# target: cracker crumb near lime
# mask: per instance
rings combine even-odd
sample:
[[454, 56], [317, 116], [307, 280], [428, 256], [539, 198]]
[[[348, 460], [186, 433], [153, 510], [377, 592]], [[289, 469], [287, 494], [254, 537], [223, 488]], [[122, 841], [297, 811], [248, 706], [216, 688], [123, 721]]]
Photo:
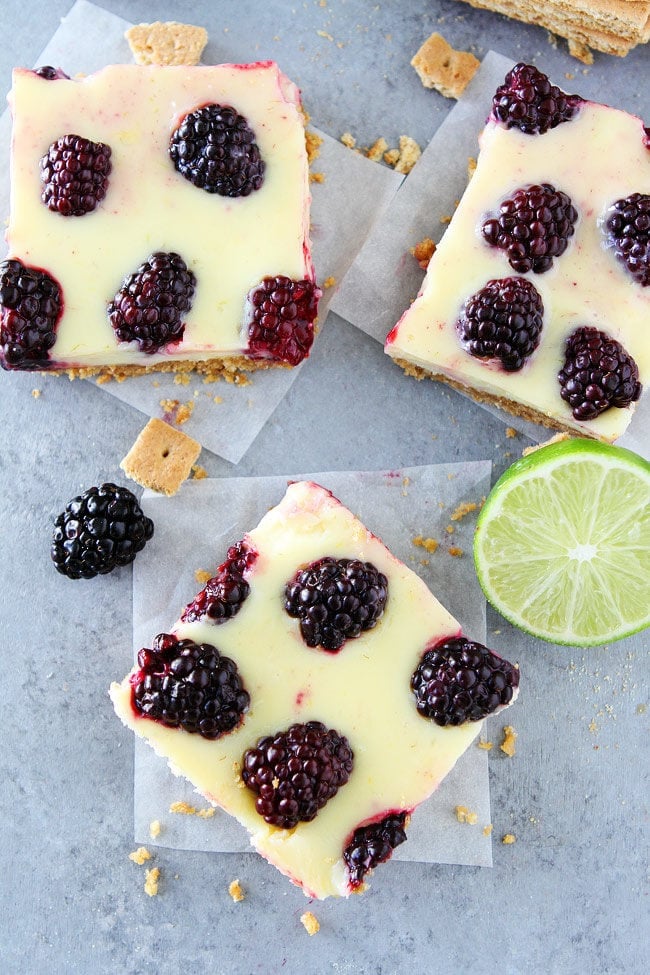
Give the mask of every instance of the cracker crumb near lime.
[[474, 544], [474, 557], [478, 580], [490, 604], [515, 626], [548, 642], [576, 646], [597, 646], [629, 636], [650, 625], [650, 464], [632, 451], [596, 441], [571, 438], [544, 446], [513, 464], [495, 484], [478, 518]]

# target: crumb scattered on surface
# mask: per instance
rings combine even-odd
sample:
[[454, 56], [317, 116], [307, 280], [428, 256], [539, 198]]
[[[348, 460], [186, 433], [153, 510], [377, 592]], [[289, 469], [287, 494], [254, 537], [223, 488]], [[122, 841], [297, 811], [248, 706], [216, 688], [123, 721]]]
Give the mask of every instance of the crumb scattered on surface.
[[328, 276], [323, 283], [323, 289], [329, 289], [335, 286], [337, 282], [335, 276]]
[[201, 585], [205, 585], [212, 577], [212, 573], [210, 571], [202, 569], [198, 569], [194, 571], [194, 576], [197, 583]]
[[461, 502], [450, 516], [452, 521], [460, 521], [468, 514], [477, 510], [478, 505], [474, 502]]
[[367, 158], [372, 161], [381, 162], [385, 152], [389, 149], [388, 144], [384, 137], [379, 137], [372, 146], [371, 146], [364, 152]]
[[501, 751], [509, 757], [513, 757], [515, 754], [515, 743], [517, 738], [517, 734], [511, 724], [503, 727], [504, 738], [499, 747]]
[[206, 469], [200, 465], [196, 464], [191, 467], [193, 479], [198, 480], [204, 479], [208, 477], [208, 473]]
[[514, 438], [517, 436], [517, 432], [514, 428], [510, 427], [507, 427], [505, 431], [506, 438]]
[[218, 395], [213, 398], [213, 402], [216, 404], [220, 404], [223, 403], [223, 397], [222, 397]]
[[216, 812], [215, 807], [210, 806], [204, 808], [198, 809], [196, 814], [198, 818], [204, 819], [208, 819], [213, 818]]
[[448, 534], [452, 534], [455, 530], [454, 526], [450, 524], [446, 526], [445, 531]]
[[310, 164], [319, 156], [320, 150], [320, 146], [322, 145], [323, 141], [322, 137], [311, 131], [306, 131], [305, 136], [306, 148], [308, 161]]
[[195, 403], [192, 401], [188, 401], [188, 402], [179, 406], [176, 412], [175, 422], [180, 425], [181, 425], [189, 420], [193, 412]]
[[463, 554], [463, 549], [458, 546], [451, 546], [449, 549], [449, 554], [454, 557], [462, 557], [464, 553]]
[[343, 145], [350, 149], [354, 149], [356, 146], [356, 139], [350, 132], [346, 132], [341, 135], [340, 140]]
[[476, 57], [469, 52], [455, 50], [439, 33], [434, 32], [422, 45], [412, 59], [411, 64], [415, 69], [423, 85], [428, 88], [434, 88], [445, 97], [458, 99], [478, 68], [480, 63]]
[[241, 887], [239, 879], [234, 879], [229, 885], [228, 891], [233, 901], [237, 903], [243, 901], [245, 898], [245, 894], [243, 888]]
[[417, 162], [421, 155], [421, 149], [417, 142], [409, 136], [404, 135], [399, 138], [399, 156], [394, 166], [396, 173], [409, 174]]
[[505, 845], [510, 845], [516, 843], [516, 838], [514, 834], [510, 833], [506, 833], [502, 838], [501, 842]]
[[310, 172], [309, 177], [309, 182], [321, 184], [325, 181], [325, 177], [324, 173], [320, 172]]
[[486, 824], [488, 825], [484, 826], [482, 832], [484, 836], [490, 836], [493, 830], [493, 824]]
[[39, 389], [33, 389], [31, 392], [32, 397], [36, 399], [40, 397], [41, 395], [41, 390]]
[[384, 160], [389, 166], [394, 167], [398, 161], [400, 154], [399, 149], [390, 149], [384, 153]]
[[315, 935], [320, 929], [320, 925], [315, 915], [310, 911], [302, 913], [300, 920], [308, 934], [311, 936]]
[[181, 385], [185, 386], [189, 385], [190, 381], [190, 377], [188, 373], [174, 373], [173, 383], [176, 385]]
[[476, 171], [477, 165], [477, 161], [476, 157], [468, 157], [467, 170], [467, 177], [470, 181]]
[[149, 833], [152, 839], [156, 838], [160, 835], [161, 831], [161, 825], [160, 821], [156, 819], [151, 822], [149, 828]]
[[127, 30], [124, 35], [133, 54], [136, 64], [145, 65], [194, 65], [198, 64], [208, 39], [207, 31], [202, 27], [174, 22], [154, 22], [156, 23], [134, 25]]
[[144, 889], [146, 894], [151, 897], [156, 896], [159, 890], [160, 870], [157, 866], [146, 870]]
[[436, 247], [434, 241], [429, 237], [425, 237], [414, 246], [410, 248], [410, 252], [423, 270], [427, 269]]
[[412, 544], [416, 546], [424, 548], [428, 552], [433, 553], [438, 549], [439, 545], [438, 541], [429, 537], [425, 538], [419, 534], [412, 539]]
[[129, 854], [129, 859], [136, 864], [141, 865], [145, 862], [151, 859], [151, 854], [146, 847], [142, 846]]
[[467, 806], [460, 805], [455, 806], [455, 814], [459, 823], [466, 823], [474, 826], [478, 821], [478, 813], [469, 810]]
[[477, 743], [477, 747], [483, 750], [490, 751], [493, 747], [493, 742], [481, 739]]
[[177, 801], [170, 804], [169, 811], [172, 813], [184, 815], [195, 815], [197, 811], [197, 808], [184, 801]]

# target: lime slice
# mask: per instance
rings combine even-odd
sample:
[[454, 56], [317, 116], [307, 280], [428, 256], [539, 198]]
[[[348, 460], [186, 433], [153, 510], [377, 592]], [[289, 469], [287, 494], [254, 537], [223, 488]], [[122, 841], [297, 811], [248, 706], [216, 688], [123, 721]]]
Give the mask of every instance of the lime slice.
[[593, 646], [623, 638], [650, 625], [650, 464], [632, 452], [595, 441], [574, 439], [546, 445], [512, 465], [495, 484], [479, 516], [474, 543], [474, 560], [479, 581], [489, 603], [514, 625], [549, 642], [579, 646]]

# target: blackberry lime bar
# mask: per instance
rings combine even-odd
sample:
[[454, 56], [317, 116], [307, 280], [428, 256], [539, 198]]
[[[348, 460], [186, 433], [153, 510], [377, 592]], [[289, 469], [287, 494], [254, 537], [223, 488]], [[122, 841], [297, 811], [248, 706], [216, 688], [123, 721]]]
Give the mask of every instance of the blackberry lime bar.
[[118, 716], [203, 795], [244, 824], [257, 851], [312, 897], [344, 896], [362, 889], [368, 872], [391, 856], [393, 849], [406, 839], [410, 812], [432, 793], [477, 735], [485, 717], [511, 703], [518, 690], [519, 670], [495, 653], [463, 636], [457, 621], [437, 601], [419, 577], [398, 560], [327, 490], [311, 482], [297, 482], [251, 532], [229, 550], [227, 559], [167, 633], [157, 635], [149, 647], [140, 650], [135, 668], [109, 691]]
[[482, 133], [477, 168], [430, 263], [420, 293], [388, 336], [385, 351], [410, 374], [444, 380], [481, 401], [493, 402], [512, 413], [543, 424], [611, 442], [624, 432], [650, 373], [650, 346], [646, 329], [650, 314], [650, 137], [641, 120], [622, 111], [563, 92], [533, 66], [518, 64], [509, 73], [493, 98], [491, 114]]
[[7, 369], [67, 370], [71, 375], [196, 368], [206, 372], [297, 364], [310, 353], [319, 294], [310, 257], [308, 176], [303, 117], [298, 89], [272, 61], [252, 64], [184, 67], [113, 65], [87, 77], [72, 79], [56, 69], [15, 70], [10, 100], [13, 117], [11, 160], [11, 209], [7, 234], [8, 258], [0, 267], [0, 363]]

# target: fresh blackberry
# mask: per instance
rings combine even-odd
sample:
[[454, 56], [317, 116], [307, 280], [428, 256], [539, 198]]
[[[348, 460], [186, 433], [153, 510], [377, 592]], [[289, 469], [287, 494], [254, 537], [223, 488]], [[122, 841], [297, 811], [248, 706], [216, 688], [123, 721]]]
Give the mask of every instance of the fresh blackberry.
[[568, 95], [556, 86], [552, 85], [548, 77], [533, 66], [519, 62], [505, 77], [504, 84], [498, 87], [493, 99], [492, 111], [495, 119], [504, 123], [507, 128], [515, 127], [528, 134], [542, 134], [562, 123], [571, 120], [577, 113], [583, 100], [579, 95]]
[[485, 287], [468, 299], [461, 315], [456, 324], [456, 330], [460, 341], [468, 353], [478, 358], [499, 359], [505, 371], [518, 371], [540, 343], [544, 311], [542, 299], [533, 284], [524, 278], [510, 277], [489, 280]]
[[173, 728], [179, 727], [208, 739], [216, 739], [236, 727], [249, 707], [250, 697], [244, 688], [235, 663], [210, 644], [197, 644], [190, 639], [180, 640], [174, 635], [163, 633], [155, 638], [151, 649], [143, 648], [138, 653], [138, 669], [131, 678], [134, 708], [144, 716]]
[[288, 730], [260, 739], [255, 746], [244, 753], [242, 764], [242, 778], [246, 786], [256, 795], [255, 808], [268, 824], [290, 830], [300, 822], [312, 821], [319, 811], [348, 780], [353, 768], [353, 752], [346, 738], [318, 721], [311, 721], [305, 724], [294, 724]]
[[35, 72], [38, 76], [46, 80], [69, 79], [69, 76], [63, 72], [61, 68], [55, 68], [49, 65], [45, 65], [35, 69]]
[[226, 560], [220, 565], [215, 574], [193, 600], [185, 609], [182, 616], [183, 622], [193, 622], [205, 619], [214, 623], [221, 623], [233, 617], [240, 609], [251, 590], [245, 576], [257, 557], [257, 553], [243, 540], [228, 549]]
[[605, 220], [608, 244], [613, 247], [616, 256], [624, 265], [635, 280], [643, 287], [650, 286], [650, 194], [634, 193], [625, 198], [617, 200], [608, 210]]
[[252, 357], [271, 358], [295, 366], [308, 356], [314, 338], [314, 325], [321, 291], [309, 280], [295, 281], [285, 276], [267, 277], [249, 293], [246, 304], [247, 310], [248, 347], [247, 351]]
[[263, 185], [265, 165], [255, 140], [255, 134], [245, 118], [232, 107], [216, 104], [208, 104], [187, 115], [172, 135], [169, 148], [170, 156], [177, 171], [194, 185], [210, 193], [216, 193], [225, 197], [239, 197], [248, 195]]
[[195, 275], [187, 266], [180, 255], [173, 253], [155, 252], [134, 273], [127, 277], [107, 309], [110, 322], [120, 342], [136, 342], [140, 351], [149, 354], [154, 354], [170, 343], [176, 343], [182, 339], [185, 327], [185, 318], [191, 307], [196, 283]]
[[358, 827], [354, 832], [352, 838], [344, 850], [344, 860], [348, 869], [350, 885], [353, 890], [361, 886], [367, 873], [379, 864], [387, 861], [392, 855], [394, 849], [408, 839], [405, 830], [407, 812], [390, 813], [380, 821], [364, 826]]
[[574, 418], [578, 420], [591, 420], [612, 406], [624, 408], [640, 398], [642, 387], [636, 362], [618, 341], [593, 327], [579, 327], [569, 337], [566, 344], [564, 365], [558, 375], [561, 397], [571, 406]]
[[0, 362], [5, 369], [48, 369], [49, 351], [55, 343], [58, 324], [63, 310], [63, 294], [58, 282], [44, 270], [27, 266], [15, 258], [0, 263]]
[[563, 254], [574, 231], [574, 225], [578, 216], [569, 196], [548, 183], [519, 188], [501, 204], [499, 215], [492, 215], [483, 223], [482, 234], [487, 243], [506, 252], [511, 267], [520, 275], [528, 272], [543, 273], [551, 267], [554, 258]]
[[107, 145], [73, 134], [63, 136], [49, 146], [48, 152], [40, 159], [40, 178], [43, 185], [41, 200], [51, 210], [63, 216], [81, 216], [93, 211], [106, 195], [111, 167], [111, 148]]
[[511, 664], [481, 644], [461, 637], [442, 640], [426, 650], [411, 679], [411, 687], [414, 693], [418, 712], [441, 726], [460, 725], [467, 721], [480, 720], [510, 702], [519, 683], [519, 671]]
[[115, 567], [130, 564], [152, 536], [154, 529], [152, 520], [144, 515], [136, 498], [127, 488], [106, 482], [99, 487], [92, 487], [69, 502], [63, 512], [56, 518], [51, 549], [51, 556], [57, 570], [72, 579], [89, 578], [112, 571]]
[[324, 557], [298, 572], [285, 588], [285, 609], [290, 616], [300, 619], [300, 630], [305, 643], [311, 647], [319, 646], [330, 652], [338, 651], [347, 639], [356, 638], [364, 631], [374, 627], [384, 611], [388, 593], [388, 579], [370, 563], [354, 559], [339, 559]]

